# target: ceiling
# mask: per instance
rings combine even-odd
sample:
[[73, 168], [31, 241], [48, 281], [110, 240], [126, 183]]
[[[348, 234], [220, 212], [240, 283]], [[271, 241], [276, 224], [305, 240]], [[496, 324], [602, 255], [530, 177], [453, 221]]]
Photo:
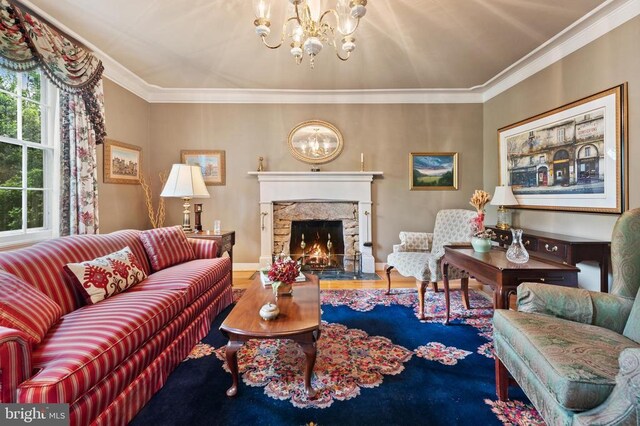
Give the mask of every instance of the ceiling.
[[[466, 89], [482, 85], [581, 18], [602, 4], [606, 0], [368, 0], [367, 13], [356, 33], [357, 48], [347, 62], [339, 61], [329, 46], [317, 56], [315, 69], [310, 69], [307, 59], [298, 66], [285, 47], [275, 50], [266, 49], [254, 32], [252, 0], [29, 0], [35, 6], [150, 84], [165, 88], [210, 88], [343, 90], [380, 89]], [[273, 14], [272, 39], [280, 37], [275, 29], [281, 27], [277, 11]]]

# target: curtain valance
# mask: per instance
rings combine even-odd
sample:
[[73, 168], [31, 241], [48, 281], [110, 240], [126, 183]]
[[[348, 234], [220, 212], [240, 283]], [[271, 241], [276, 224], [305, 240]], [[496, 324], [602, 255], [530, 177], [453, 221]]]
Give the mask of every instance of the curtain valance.
[[104, 111], [101, 105], [102, 91], [101, 79], [103, 70], [102, 62], [88, 49], [80, 43], [63, 34], [57, 29], [22, 5], [12, 0], [0, 0], [0, 66], [17, 71], [28, 71], [39, 67], [60, 90], [69, 95], [79, 95], [84, 102], [87, 117], [95, 134], [96, 144], [101, 144], [106, 136], [104, 121]]
[[0, 0], [0, 52], [2, 65], [16, 71], [25, 71], [41, 67], [53, 83], [61, 90], [72, 93], [91, 92], [102, 76], [103, 66], [101, 62], [90, 50], [71, 39], [21, 5], [9, 0]]

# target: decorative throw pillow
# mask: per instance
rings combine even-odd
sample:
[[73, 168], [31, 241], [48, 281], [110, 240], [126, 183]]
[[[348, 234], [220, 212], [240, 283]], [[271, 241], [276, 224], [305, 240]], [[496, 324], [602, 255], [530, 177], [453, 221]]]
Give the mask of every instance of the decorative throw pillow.
[[158, 271], [173, 265], [195, 259], [195, 254], [184, 232], [180, 226], [174, 226], [155, 229], [144, 231], [139, 235], [150, 261], [153, 270]]
[[146, 275], [137, 258], [128, 246], [121, 250], [93, 260], [80, 263], [65, 264], [64, 269], [71, 282], [82, 295], [88, 304], [94, 304], [129, 288], [145, 279]]
[[49, 329], [62, 315], [62, 309], [58, 304], [36, 288], [17, 277], [4, 271], [0, 270], [0, 326], [16, 329], [26, 333], [30, 341], [35, 344], [40, 343]]

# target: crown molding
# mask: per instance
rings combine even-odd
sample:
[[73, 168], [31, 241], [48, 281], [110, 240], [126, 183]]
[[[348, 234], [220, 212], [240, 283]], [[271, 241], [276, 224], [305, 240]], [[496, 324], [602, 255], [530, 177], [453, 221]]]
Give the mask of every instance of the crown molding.
[[424, 104], [451, 103], [483, 103], [483, 93], [464, 89], [392, 89], [370, 90], [299, 90], [255, 89], [212, 89], [208, 88], [198, 89], [173, 89], [159, 88], [150, 92], [147, 101], [153, 103], [224, 103], [287, 104]]
[[545, 68], [560, 60], [637, 16], [640, 14], [640, 0], [608, 0], [539, 47], [503, 71], [481, 86], [472, 89], [481, 89], [483, 93], [483, 102], [487, 101], [528, 78]]
[[105, 68], [105, 76], [122, 87], [150, 103], [224, 103], [286, 104], [408, 104], [477, 103], [483, 103], [489, 100], [628, 21], [640, 14], [640, 0], [608, 0], [552, 38], [483, 84], [469, 88], [439, 89], [386, 89], [364, 90], [309, 90], [189, 88], [165, 88], [150, 84], [91, 43], [27, 0], [20, 1], [31, 8], [60, 29], [85, 44], [101, 59]]

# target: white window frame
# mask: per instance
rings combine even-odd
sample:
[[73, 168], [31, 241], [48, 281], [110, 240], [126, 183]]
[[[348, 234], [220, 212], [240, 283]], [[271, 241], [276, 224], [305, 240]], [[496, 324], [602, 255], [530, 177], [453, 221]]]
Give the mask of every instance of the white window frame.
[[[2, 187], [2, 189], [22, 190], [22, 230], [0, 231], [0, 249], [13, 248], [30, 244], [59, 236], [60, 211], [59, 207], [60, 197], [60, 141], [58, 111], [58, 89], [47, 79], [45, 74], [41, 72], [41, 97], [40, 101], [41, 113], [41, 143], [36, 143], [22, 140], [22, 103], [29, 100], [22, 95], [23, 81], [20, 72], [16, 72], [17, 78], [17, 93], [12, 93], [2, 90], [2, 92], [12, 95], [21, 100], [18, 104], [17, 112], [18, 122], [17, 139], [0, 136], [0, 142], [22, 146], [22, 186], [13, 188]], [[28, 164], [27, 156], [28, 148], [34, 148], [43, 150], [43, 184], [44, 200], [43, 227], [27, 229], [27, 192], [28, 188], [27, 184]]]

